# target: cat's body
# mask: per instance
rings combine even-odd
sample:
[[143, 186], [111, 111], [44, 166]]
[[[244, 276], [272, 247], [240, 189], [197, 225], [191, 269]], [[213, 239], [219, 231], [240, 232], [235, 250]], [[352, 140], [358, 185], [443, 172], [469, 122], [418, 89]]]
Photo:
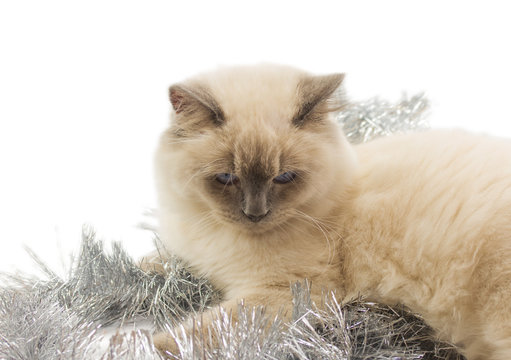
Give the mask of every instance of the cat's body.
[[[364, 294], [377, 301], [388, 303], [404, 303], [414, 311], [422, 314], [428, 323], [438, 330], [441, 337], [464, 346], [470, 358], [511, 358], [511, 271], [511, 141], [472, 135], [457, 131], [432, 131], [389, 138], [358, 146], [357, 153], [360, 164], [355, 182], [357, 190], [349, 216], [341, 215], [343, 242], [349, 255], [344, 260], [351, 284], [346, 287]], [[500, 341], [507, 343], [504, 354], [494, 354], [491, 345]]]
[[[457, 131], [435, 131], [390, 137], [351, 147], [328, 115], [330, 97], [342, 80], [342, 76], [314, 77], [286, 67], [265, 66], [228, 70], [208, 75], [171, 88], [171, 101], [175, 110], [173, 126], [163, 135], [157, 155], [157, 177], [161, 216], [160, 232], [167, 249], [185, 259], [194, 270], [208, 277], [225, 295], [223, 306], [233, 309], [241, 298], [251, 305], [264, 304], [272, 312], [291, 307], [290, 284], [307, 278], [312, 281], [312, 298], [319, 301], [323, 290], [335, 290], [342, 301], [360, 295], [389, 304], [404, 304], [422, 315], [443, 339], [460, 344], [469, 359], [511, 359], [511, 244], [511, 142]], [[173, 340], [161, 334], [155, 338], [158, 348], [175, 350]]]

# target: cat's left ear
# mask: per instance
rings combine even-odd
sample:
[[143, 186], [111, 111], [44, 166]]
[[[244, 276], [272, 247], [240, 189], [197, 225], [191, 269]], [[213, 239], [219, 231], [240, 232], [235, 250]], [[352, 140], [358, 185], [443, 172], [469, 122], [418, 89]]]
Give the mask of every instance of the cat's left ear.
[[321, 76], [307, 76], [300, 81], [297, 88], [298, 94], [298, 108], [292, 121], [294, 125], [300, 127], [309, 122], [318, 121], [322, 120], [327, 113], [340, 110], [344, 104], [344, 101], [340, 95], [335, 92], [340, 86], [346, 74], [340, 73], [334, 74]]

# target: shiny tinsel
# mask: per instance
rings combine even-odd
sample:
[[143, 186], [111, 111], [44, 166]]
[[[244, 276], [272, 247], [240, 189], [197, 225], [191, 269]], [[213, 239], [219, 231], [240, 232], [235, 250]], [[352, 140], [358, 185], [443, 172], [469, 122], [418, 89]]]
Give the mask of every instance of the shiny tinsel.
[[394, 104], [378, 98], [372, 98], [366, 101], [349, 103], [338, 114], [336, 118], [338, 122], [342, 125], [344, 132], [350, 142], [356, 144], [366, 142], [379, 137], [403, 132], [420, 130], [428, 127], [425, 115], [429, 105], [427, 100], [423, 94], [419, 94], [409, 98], [405, 95], [398, 103]]
[[[286, 324], [277, 317], [265, 313], [264, 307], [251, 308], [240, 304], [237, 323], [230, 322], [229, 314], [224, 311], [208, 330], [209, 336], [198, 339], [188, 336], [178, 324], [188, 314], [219, 303], [220, 296], [205, 279], [193, 276], [178, 258], [172, 257], [162, 267], [163, 273], [144, 273], [118, 243], [114, 244], [111, 251], [107, 251], [91, 230], [85, 230], [80, 253], [74, 261], [66, 278], [61, 278], [33, 255], [46, 274], [46, 279], [32, 279], [19, 276], [4, 276], [4, 286], [0, 290], [0, 359], [24, 360], [41, 359], [161, 360], [151, 341], [151, 330], [164, 329], [175, 335], [181, 350], [176, 358], [185, 360], [198, 359], [287, 359], [291, 360], [320, 359], [324, 360], [361, 359], [462, 359], [451, 346], [436, 341], [422, 320], [403, 309], [366, 302], [362, 299], [340, 305], [333, 294], [325, 294], [324, 304], [313, 304], [310, 299], [307, 283], [293, 285], [294, 303], [293, 321]], [[360, 143], [381, 136], [403, 131], [422, 129], [425, 125], [423, 114], [428, 102], [421, 94], [394, 104], [376, 99], [349, 105], [337, 116], [351, 142]], [[104, 328], [108, 324], [114, 335], [104, 339]], [[209, 345], [213, 336], [218, 339], [216, 348]], [[134, 322], [137, 326], [126, 333], [126, 327]]]
[[152, 341], [152, 337], [150, 332], [146, 330], [134, 330], [129, 333], [121, 333], [119, 332], [110, 338], [108, 349], [101, 357], [101, 360], [153, 360], [161, 358], [154, 347]]
[[58, 302], [53, 294], [48, 294], [37, 289], [3, 289], [0, 293], [0, 359], [57, 359], [61, 360], [93, 358], [95, 348], [98, 343], [98, 339], [95, 335], [97, 329], [93, 323], [86, 319], [81, 318]]
[[[326, 296], [324, 305], [318, 307], [310, 301], [307, 283], [293, 286], [294, 302], [293, 322], [287, 325], [277, 317], [270, 317], [262, 307], [252, 308], [240, 304], [238, 320], [235, 324], [224, 310], [209, 330], [210, 336], [200, 339], [188, 337], [175, 324], [187, 313], [218, 303], [218, 295], [205, 280], [193, 277], [176, 258], [171, 258], [164, 275], [143, 273], [119, 245], [114, 245], [114, 252], [107, 252], [93, 234], [89, 233], [83, 239], [81, 252], [68, 279], [60, 279], [48, 270], [49, 279], [30, 283], [27, 279], [16, 277], [10, 279], [11, 287], [3, 289], [0, 295], [0, 359], [96, 359], [111, 360], [160, 359], [150, 340], [150, 333], [146, 330], [135, 330], [125, 334], [120, 331], [111, 338], [106, 350], [101, 350], [99, 345], [102, 339], [98, 332], [102, 325], [144, 319], [155, 327], [162, 326], [176, 335], [182, 352], [175, 359], [300, 359], [461, 359], [451, 347], [434, 340], [429, 329], [422, 321], [405, 310], [357, 300], [341, 306], [332, 294]], [[211, 336], [219, 339], [217, 348], [210, 347]]]
[[[161, 328], [180, 321], [191, 311], [201, 311], [209, 302], [218, 302], [218, 295], [205, 279], [195, 277], [184, 267], [179, 259], [172, 257], [163, 266], [164, 274], [144, 273], [118, 243], [112, 244], [112, 251], [105, 251], [102, 242], [96, 239], [93, 232], [85, 229], [79, 255], [72, 266], [68, 278], [62, 279], [35, 257], [48, 279], [41, 280], [29, 279], [21, 276], [3, 276], [10, 286], [0, 290], [0, 359], [100, 359], [97, 349], [102, 338], [97, 334], [99, 328], [113, 324], [118, 326], [135, 319], [150, 319], [150, 327]], [[127, 335], [117, 334], [102, 358], [110, 360], [123, 359], [140, 359], [134, 352], [152, 348], [148, 332], [135, 331]], [[153, 358], [157, 355], [153, 348]]]
[[[436, 341], [432, 335], [432, 330], [418, 317], [401, 308], [396, 308], [357, 299], [341, 306], [333, 294], [326, 295], [324, 303], [319, 307], [311, 303], [307, 283], [293, 285], [294, 305], [293, 321], [289, 324], [282, 323], [278, 317], [270, 317], [264, 311], [264, 307], [248, 308], [241, 304], [238, 308], [238, 322], [232, 323], [228, 314], [224, 310], [210, 328], [209, 335], [204, 338], [194, 338], [186, 335], [182, 328], [169, 329], [176, 339], [180, 349], [180, 354], [171, 358], [184, 360], [201, 359], [251, 360], [256, 359], [321, 360], [377, 359], [408, 360], [416, 359], [459, 360], [464, 358], [455, 351], [453, 346]], [[217, 338], [217, 346], [211, 347], [211, 337]]]

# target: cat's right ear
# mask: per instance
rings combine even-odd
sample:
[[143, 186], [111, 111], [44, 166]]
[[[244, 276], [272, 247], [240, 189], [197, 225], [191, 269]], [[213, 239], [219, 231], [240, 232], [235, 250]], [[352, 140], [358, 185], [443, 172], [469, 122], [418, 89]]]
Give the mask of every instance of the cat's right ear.
[[190, 130], [208, 126], [220, 126], [224, 121], [224, 116], [222, 110], [214, 98], [206, 88], [200, 86], [196, 86], [180, 84], [176, 84], [169, 87], [169, 98], [176, 115], [175, 119], [178, 124], [186, 130]]

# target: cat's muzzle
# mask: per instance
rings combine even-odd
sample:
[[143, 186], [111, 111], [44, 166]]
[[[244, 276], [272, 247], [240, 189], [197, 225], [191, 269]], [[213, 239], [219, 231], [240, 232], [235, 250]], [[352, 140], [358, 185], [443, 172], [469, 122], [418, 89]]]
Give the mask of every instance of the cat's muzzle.
[[252, 214], [248, 213], [248, 214], [243, 211], [243, 214], [251, 221], [255, 223], [256, 223], [260, 221], [270, 213], [270, 210], [269, 210], [262, 214]]

